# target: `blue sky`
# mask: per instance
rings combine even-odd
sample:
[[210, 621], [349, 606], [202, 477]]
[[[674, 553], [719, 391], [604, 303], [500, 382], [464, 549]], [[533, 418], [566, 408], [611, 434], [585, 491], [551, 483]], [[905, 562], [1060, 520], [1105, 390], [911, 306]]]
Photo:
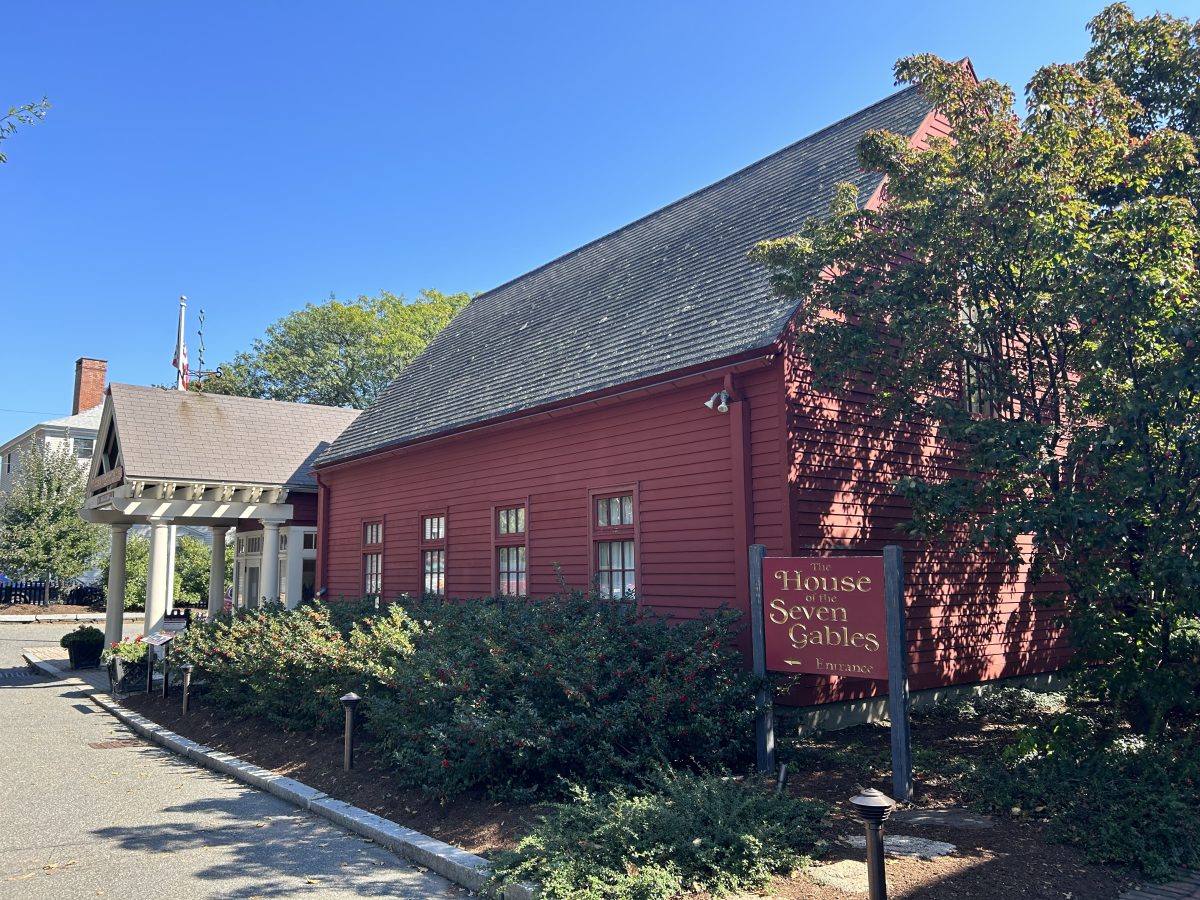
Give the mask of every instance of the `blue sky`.
[[[1087, 46], [1086, 23], [1102, 4], [1060, 0], [991, 4], [958, 2], [413, 4], [374, 2], [47, 3], [12, 0], [5, 4], [6, 49], [0, 57], [0, 107], [48, 96], [53, 106], [45, 122], [3, 142], [10, 163], [0, 168], [0, 443], [46, 417], [69, 413], [76, 357], [107, 358], [111, 380], [141, 384], [170, 382], [179, 294], [189, 295], [188, 342], [195, 367], [197, 311], [206, 311], [206, 362], [211, 366], [248, 346], [271, 322], [306, 303], [390, 291], [483, 291], [743, 166], [892, 92], [894, 59], [917, 51], [972, 58], [978, 73], [1022, 87], [1039, 64], [1079, 59]], [[1195, 18], [1200, 0], [1175, 0], [1164, 11]], [[1138, 15], [1152, 13], [1153, 4], [1134, 2]]]

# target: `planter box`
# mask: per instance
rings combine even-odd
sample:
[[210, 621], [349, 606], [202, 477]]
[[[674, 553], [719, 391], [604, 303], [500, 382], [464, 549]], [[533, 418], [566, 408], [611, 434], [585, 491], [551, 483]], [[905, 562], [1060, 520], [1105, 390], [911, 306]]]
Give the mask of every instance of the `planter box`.
[[117, 658], [108, 663], [108, 672], [110, 684], [110, 693], [114, 695], [141, 692], [145, 692], [146, 686], [146, 665], [145, 661], [137, 662], [129, 662]]
[[99, 667], [101, 654], [103, 650], [103, 643], [94, 644], [72, 644], [67, 647], [71, 669], [94, 668]]

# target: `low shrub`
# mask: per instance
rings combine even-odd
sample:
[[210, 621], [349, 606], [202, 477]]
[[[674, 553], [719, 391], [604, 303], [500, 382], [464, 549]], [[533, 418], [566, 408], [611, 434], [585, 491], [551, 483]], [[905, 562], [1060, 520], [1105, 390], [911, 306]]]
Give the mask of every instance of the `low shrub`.
[[1027, 722], [1032, 719], [1038, 719], [1062, 709], [1066, 701], [1065, 694], [1058, 692], [1038, 692], [1023, 688], [983, 686], [978, 692], [966, 697], [943, 701], [924, 708], [917, 708], [912, 711], [912, 718], [918, 721], [973, 720], [980, 719], [999, 724]]
[[328, 608], [316, 603], [290, 611], [276, 604], [259, 609], [234, 611], [191, 626], [174, 641], [172, 657], [179, 663], [192, 663], [206, 684], [208, 702], [246, 715], [261, 716], [286, 729], [330, 728], [341, 723], [342, 711], [337, 698], [352, 690], [364, 696], [396, 679], [394, 661], [411, 651], [412, 623], [398, 606], [346, 627], [345, 631], [333, 625]]
[[1168, 878], [1177, 868], [1200, 866], [1200, 829], [1194, 812], [1200, 804], [1200, 748], [1192, 739], [1152, 740], [1139, 736], [1114, 736], [1107, 725], [1075, 712], [1053, 717], [1045, 726], [1025, 729], [1000, 760], [978, 763], [964, 783], [981, 808], [1006, 814], [1016, 811], [1048, 818], [1051, 836], [1078, 845], [1092, 861], [1131, 866], [1150, 878]]
[[816, 829], [824, 813], [823, 805], [776, 796], [757, 782], [681, 773], [660, 776], [635, 795], [621, 790], [597, 796], [578, 786], [570, 803], [555, 804], [514, 851], [498, 856], [494, 879], [498, 884], [531, 880], [542, 884], [542, 897], [584, 900], [651, 900], [672, 897], [689, 890], [722, 894], [763, 888], [773, 875], [791, 873], [823, 847]]
[[83, 647], [96, 647], [104, 644], [104, 632], [96, 627], [87, 625], [80, 625], [75, 629], [68, 632], [60, 638], [60, 647], [67, 648], [72, 646]]
[[364, 704], [367, 726], [396, 764], [405, 782], [451, 795], [475, 787], [515, 799], [543, 796], [562, 777], [594, 787], [632, 782], [652, 768], [667, 765], [710, 770], [739, 765], [751, 747], [755, 678], [744, 671], [734, 642], [736, 614], [726, 612], [676, 624], [626, 602], [618, 603], [578, 593], [567, 593], [544, 599], [447, 601], [425, 598], [400, 601], [420, 628], [412, 635], [413, 653], [397, 665], [396, 687], [371, 694]]

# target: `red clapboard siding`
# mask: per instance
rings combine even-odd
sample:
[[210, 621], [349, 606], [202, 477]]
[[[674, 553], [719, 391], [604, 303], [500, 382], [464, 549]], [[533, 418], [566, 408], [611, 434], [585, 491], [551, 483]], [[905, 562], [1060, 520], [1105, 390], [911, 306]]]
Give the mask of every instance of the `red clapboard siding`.
[[[732, 469], [735, 415], [712, 412], [703, 403], [725, 383], [720, 373], [699, 383], [663, 387], [619, 402], [575, 409], [512, 426], [497, 426], [321, 470], [322, 504], [328, 511], [328, 534], [323, 537], [322, 579], [332, 598], [361, 595], [361, 522], [384, 519], [383, 591], [386, 596], [421, 590], [419, 531], [422, 514], [446, 513], [447, 591], [451, 596], [478, 597], [494, 593], [493, 507], [509, 503], [527, 503], [527, 569], [530, 594], [543, 595], [559, 590], [556, 565], [569, 586], [586, 586], [591, 572], [589, 491], [636, 485], [639, 594], [645, 604], [684, 618], [723, 604], [744, 607], [746, 589], [735, 577], [734, 517], [740, 489]], [[744, 448], [749, 462], [751, 540], [767, 540], [775, 553], [785, 550], [786, 491], [780, 431], [782, 371], [779, 362], [734, 376], [734, 400], [750, 411]]]
[[[790, 516], [795, 552], [804, 556], [813, 547], [843, 546], [878, 551], [888, 542], [904, 546], [911, 686], [917, 689], [1056, 670], [1069, 659], [1065, 632], [1057, 620], [1062, 611], [1038, 602], [1062, 587], [1053, 583], [1033, 584], [1027, 561], [1015, 564], [996, 554], [977, 551], [961, 554], [953, 541], [921, 542], [907, 538], [898, 528], [910, 519], [911, 507], [892, 487], [901, 476], [945, 477], [962, 472], [954, 448], [927, 426], [898, 426], [871, 417], [861, 396], [835, 397], [815, 391], [799, 351], [792, 345], [785, 360]], [[886, 683], [859, 679], [800, 676], [788, 696], [793, 703], [821, 703], [886, 694]]]

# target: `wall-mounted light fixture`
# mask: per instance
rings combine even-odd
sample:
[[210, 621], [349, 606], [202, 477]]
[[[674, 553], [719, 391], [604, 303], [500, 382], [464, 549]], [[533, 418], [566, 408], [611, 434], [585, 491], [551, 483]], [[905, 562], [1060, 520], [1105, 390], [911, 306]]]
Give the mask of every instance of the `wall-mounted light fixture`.
[[722, 390], [713, 394], [708, 401], [704, 404], [708, 409], [723, 413], [729, 412], [729, 403], [732, 399], [730, 394], [726, 391]]

